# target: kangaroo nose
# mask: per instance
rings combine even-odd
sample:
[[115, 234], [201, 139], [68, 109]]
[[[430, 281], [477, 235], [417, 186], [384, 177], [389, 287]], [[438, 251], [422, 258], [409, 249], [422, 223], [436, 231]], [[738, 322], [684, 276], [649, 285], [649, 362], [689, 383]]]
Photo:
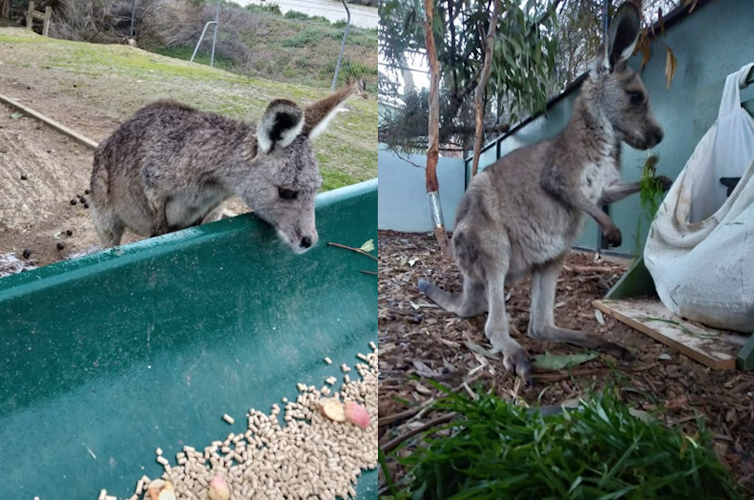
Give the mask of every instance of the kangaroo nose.
[[663, 140], [664, 136], [664, 133], [662, 129], [658, 129], [655, 133], [655, 144], [659, 144]]
[[301, 239], [300, 246], [304, 248], [308, 248], [312, 246], [312, 241], [311, 237], [307, 236], [305, 236]]

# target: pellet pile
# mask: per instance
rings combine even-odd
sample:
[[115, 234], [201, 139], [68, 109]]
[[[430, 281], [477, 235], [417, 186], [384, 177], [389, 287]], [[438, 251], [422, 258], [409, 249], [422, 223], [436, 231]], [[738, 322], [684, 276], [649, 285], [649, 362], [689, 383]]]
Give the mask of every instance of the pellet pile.
[[[354, 365], [360, 377], [354, 381], [345, 373], [340, 390], [333, 392], [334, 377], [329, 377], [320, 389], [299, 383], [297, 387], [299, 394], [295, 402], [282, 398], [283, 410], [276, 403], [269, 414], [253, 409], [248, 412], [248, 429], [243, 433], [229, 434], [225, 440], [213, 442], [201, 451], [187, 445], [176, 456], [176, 462], [173, 466], [158, 447], [157, 460], [165, 469], [160, 481], [143, 476], [129, 500], [183, 500], [215, 498], [227, 498], [222, 490], [226, 486], [232, 499], [277, 500], [283, 499], [330, 500], [355, 497], [354, 486], [363, 469], [375, 469], [378, 462], [377, 429], [378, 366], [376, 344], [370, 343], [371, 353], [357, 356], [365, 362]], [[334, 421], [324, 416], [320, 406], [334, 398], [361, 405], [369, 415], [368, 424], [365, 429], [351, 423]], [[341, 365], [342, 372], [351, 372], [350, 366]], [[282, 410], [284, 423], [282, 427], [279, 418]], [[100, 498], [107, 498], [104, 489]]]

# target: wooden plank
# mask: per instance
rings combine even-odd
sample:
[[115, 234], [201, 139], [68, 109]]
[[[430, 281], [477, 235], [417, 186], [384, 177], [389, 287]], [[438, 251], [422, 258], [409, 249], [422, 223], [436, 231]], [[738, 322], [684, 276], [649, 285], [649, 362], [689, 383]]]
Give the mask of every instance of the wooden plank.
[[0, 101], [14, 108], [27, 115], [39, 120], [61, 133], [73, 139], [83, 145], [91, 149], [97, 149], [98, 143], [84, 136], [46, 116], [41, 114], [26, 106], [21, 104], [10, 98], [0, 94]]
[[598, 300], [594, 302], [595, 307], [637, 330], [697, 361], [715, 370], [734, 370], [736, 366], [736, 356], [748, 339], [745, 336], [706, 327], [682, 319], [674, 315], [657, 300], [642, 298], [644, 299], [606, 300]]
[[43, 35], [44, 37], [48, 37], [49, 28], [51, 20], [52, 11], [52, 7], [51, 6], [47, 6], [45, 10], [44, 19], [43, 31]]
[[29, 3], [29, 8], [28, 13], [26, 17], [27, 23], [27, 29], [31, 30], [32, 28], [33, 21], [34, 7], [34, 3], [33, 1]]

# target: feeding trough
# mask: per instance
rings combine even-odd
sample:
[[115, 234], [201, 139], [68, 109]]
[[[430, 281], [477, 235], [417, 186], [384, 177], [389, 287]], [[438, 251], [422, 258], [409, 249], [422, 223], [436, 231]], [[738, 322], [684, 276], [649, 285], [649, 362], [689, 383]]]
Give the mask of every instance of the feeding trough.
[[[377, 236], [377, 180], [319, 195], [316, 213], [320, 244], [303, 255], [295, 255], [278, 240], [272, 228], [247, 215], [174, 233], [0, 279], [0, 449], [7, 455], [0, 465], [2, 498], [96, 499], [101, 489], [118, 498], [130, 498], [140, 477], [160, 478], [164, 469], [155, 460], [155, 447], [172, 460], [186, 445], [200, 449], [230, 434], [246, 432], [246, 413], [252, 408], [266, 413], [284, 397], [295, 401], [298, 383], [322, 387], [330, 375], [342, 382], [341, 364], [360, 364], [357, 353], [369, 354], [369, 342], [377, 342], [377, 278], [359, 271], [376, 269], [376, 262], [357, 253], [326, 245], [329, 241], [356, 247]], [[359, 499], [376, 498], [377, 473], [371, 470], [363, 472], [355, 489]]]

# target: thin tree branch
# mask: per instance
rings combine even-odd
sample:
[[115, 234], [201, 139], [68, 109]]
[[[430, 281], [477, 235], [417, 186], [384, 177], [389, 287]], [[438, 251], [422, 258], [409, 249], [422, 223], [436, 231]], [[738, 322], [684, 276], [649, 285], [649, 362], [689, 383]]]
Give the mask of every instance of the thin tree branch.
[[479, 162], [479, 158], [484, 138], [483, 128], [484, 116], [484, 106], [483, 98], [487, 82], [490, 76], [491, 70], [491, 62], [497, 26], [497, 20], [501, 6], [501, 0], [494, 0], [493, 10], [490, 19], [488, 30], [484, 44], [485, 56], [482, 76], [475, 93], [476, 122], [475, 133], [476, 134], [471, 176], [475, 176], [477, 172]]

